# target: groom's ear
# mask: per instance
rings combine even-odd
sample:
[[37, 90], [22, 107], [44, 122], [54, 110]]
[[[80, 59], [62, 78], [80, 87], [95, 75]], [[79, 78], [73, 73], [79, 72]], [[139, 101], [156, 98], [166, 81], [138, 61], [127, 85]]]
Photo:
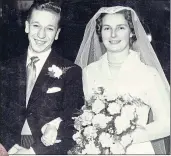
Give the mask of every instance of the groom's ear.
[[29, 22], [27, 21], [25, 21], [25, 33], [29, 33]]
[[55, 36], [55, 40], [57, 40], [59, 36], [59, 34], [61, 30], [61, 28], [58, 28], [58, 29]]

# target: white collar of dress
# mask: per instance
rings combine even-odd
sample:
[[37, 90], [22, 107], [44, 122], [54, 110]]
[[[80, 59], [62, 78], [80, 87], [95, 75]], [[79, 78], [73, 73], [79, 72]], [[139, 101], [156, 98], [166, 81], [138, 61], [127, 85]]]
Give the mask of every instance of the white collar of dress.
[[[136, 69], [136, 65], [134, 65], [138, 62], [140, 62], [140, 53], [132, 50], [130, 50], [130, 52], [127, 58], [126, 60], [125, 58], [125, 60], [121, 66], [120, 70], [119, 75], [124, 72], [124, 73], [129, 71], [132, 70], [130, 71], [134, 70], [135, 67]], [[100, 67], [103, 72], [109, 79], [112, 79], [112, 76], [110, 71], [107, 57], [107, 53], [106, 53], [100, 58], [99, 62], [100, 60], [101, 64]]]

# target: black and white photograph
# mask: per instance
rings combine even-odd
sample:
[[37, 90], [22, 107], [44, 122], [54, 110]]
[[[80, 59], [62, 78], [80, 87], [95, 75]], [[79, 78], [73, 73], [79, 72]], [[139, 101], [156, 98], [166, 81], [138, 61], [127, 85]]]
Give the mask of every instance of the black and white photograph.
[[17, 155], [94, 155], [170, 155], [170, 44], [170, 0], [124, 0], [2, 0], [0, 3], [0, 55], [0, 156]]

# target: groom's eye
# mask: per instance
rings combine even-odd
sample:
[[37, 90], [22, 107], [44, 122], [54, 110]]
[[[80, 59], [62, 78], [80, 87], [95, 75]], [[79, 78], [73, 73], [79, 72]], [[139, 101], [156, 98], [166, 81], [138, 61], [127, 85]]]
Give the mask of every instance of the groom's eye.
[[40, 26], [37, 24], [33, 24], [33, 27], [38, 28]]
[[46, 29], [50, 30], [48, 31], [53, 31], [55, 29], [50, 27]]

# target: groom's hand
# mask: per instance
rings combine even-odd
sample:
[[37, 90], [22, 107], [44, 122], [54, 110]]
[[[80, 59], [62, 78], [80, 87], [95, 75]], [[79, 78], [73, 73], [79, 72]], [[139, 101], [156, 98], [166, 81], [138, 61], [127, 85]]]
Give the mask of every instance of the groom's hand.
[[42, 143], [46, 146], [49, 146], [54, 144], [58, 142], [56, 142], [57, 134], [57, 130], [55, 126], [50, 124], [48, 124], [42, 137], [41, 138]]

